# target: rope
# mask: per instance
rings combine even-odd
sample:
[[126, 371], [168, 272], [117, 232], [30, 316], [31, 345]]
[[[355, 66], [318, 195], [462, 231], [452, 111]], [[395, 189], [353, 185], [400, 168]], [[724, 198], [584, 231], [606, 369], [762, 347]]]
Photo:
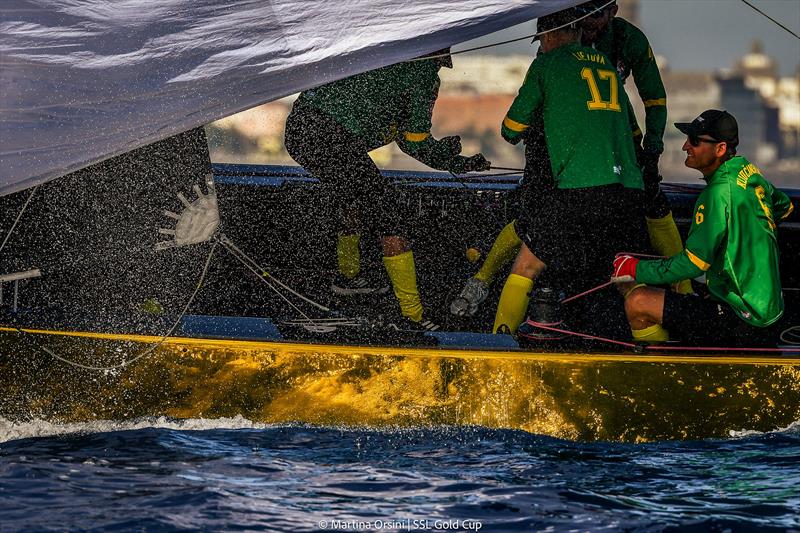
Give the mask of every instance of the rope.
[[[58, 360], [75, 367], [87, 370], [102, 371], [112, 371], [129, 365], [152, 353], [170, 337], [182, 320], [199, 291], [202, 287], [209, 269], [211, 261], [218, 242], [214, 242], [205, 263], [196, 287], [189, 299], [184, 306], [179, 316], [167, 332], [160, 340], [138, 355], [130, 359], [116, 365], [107, 367], [101, 367], [79, 363], [58, 355], [48, 348], [38, 343], [31, 334], [31, 341], [41, 350]], [[24, 335], [30, 335], [19, 327], [15, 327], [16, 330]]]
[[269, 285], [267, 278], [275, 283], [285, 290], [309, 304], [325, 312], [331, 312], [331, 309], [320, 304], [310, 299], [299, 293], [273, 276], [251, 258], [224, 235], [219, 235], [219, 241], [230, 251], [240, 255], [233, 255], [238, 259], [261, 279], [265, 281]]
[[540, 37], [548, 33], [560, 30], [578, 22], [590, 16], [596, 12], [604, 9], [617, 0], [611, 0], [602, 6], [596, 9], [560, 26], [544, 31], [521, 37], [495, 43], [480, 46], [448, 53], [419, 57], [407, 60], [407, 62], [412, 62], [449, 57], [453, 55], [466, 53], [507, 44], [533, 38]]
[[800, 326], [792, 326], [781, 332], [780, 337], [781, 341], [787, 344], [796, 345], [800, 345]]
[[800, 35], [799, 35], [770, 16], [756, 7], [752, 4], [746, 0], [740, 0], [745, 4], [777, 25], [788, 32], [796, 38], [800, 39]]
[[566, 298], [562, 299], [559, 303], [564, 304], [572, 301], [610, 286], [613, 282], [609, 281], [583, 292], [573, 296]]
[[587, 339], [594, 340], [626, 347], [636, 350], [641, 349], [652, 351], [659, 351], [663, 350], [674, 351], [699, 352], [718, 351], [727, 351], [742, 352], [753, 351], [775, 353], [800, 353], [800, 347], [796, 348], [767, 348], [731, 347], [684, 346], [678, 346], [658, 344], [659, 345], [644, 345], [628, 342], [567, 330], [532, 321], [527, 322], [538, 328]]
[[524, 169], [516, 168], [494, 166], [493, 166], [491, 168], [492, 170], [496, 170], [511, 171], [519, 173], [520, 172], [524, 172]]
[[7, 233], [3, 241], [0, 245], [0, 251], [1, 253], [12, 234], [14, 230], [33, 197], [39, 186], [40, 185], [36, 185], [32, 190], [17, 216], [11, 227]]

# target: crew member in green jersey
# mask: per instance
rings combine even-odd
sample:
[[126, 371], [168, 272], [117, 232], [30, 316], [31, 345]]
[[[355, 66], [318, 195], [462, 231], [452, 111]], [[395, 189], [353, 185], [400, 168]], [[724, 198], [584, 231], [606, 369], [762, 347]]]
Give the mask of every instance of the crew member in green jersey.
[[[783, 314], [784, 304], [780, 281], [777, 224], [791, 214], [793, 206], [788, 196], [766, 181], [758, 168], [742, 156], [736, 156], [738, 141], [738, 126], [734, 117], [725, 111], [707, 110], [690, 123], [675, 123], [676, 127], [688, 137], [682, 148], [687, 153], [686, 166], [700, 171], [707, 184], [696, 201], [693, 221], [684, 250], [664, 260], [639, 260], [627, 254], [615, 258], [612, 280], [617, 282], [626, 299], [625, 308], [634, 339], [644, 342], [661, 342], [677, 336], [685, 342], [764, 345], [774, 342], [770, 328]], [[684, 295], [649, 286], [668, 284], [680, 279], [693, 278], [706, 276], [708, 296]]]
[[[657, 164], [663, 149], [663, 136], [667, 119], [666, 95], [659, 71], [647, 38], [638, 28], [621, 18], [615, 18], [618, 7], [613, 0], [593, 0], [575, 8], [576, 18], [587, 15], [580, 23], [582, 44], [593, 47], [607, 55], [623, 83], [632, 74], [646, 113], [646, 133], [643, 138], [632, 109], [629, 113], [639, 165], [642, 170], [645, 187], [645, 218], [652, 248], [662, 256], [671, 256], [683, 249], [682, 241], [672, 215], [668, 200], [660, 187], [661, 178]], [[515, 221], [511, 221], [499, 233], [480, 268], [466, 283], [459, 295], [451, 302], [450, 312], [457, 316], [473, 316], [489, 293], [489, 288], [499, 270], [515, 257], [521, 242], [516, 232]], [[549, 169], [533, 168], [531, 154], [545, 146], [543, 137], [536, 139], [537, 129], [534, 125], [529, 131], [526, 140], [526, 174], [520, 187], [536, 187], [549, 177]], [[675, 290], [682, 293], [692, 292], [690, 280], [683, 280], [675, 284]]]
[[426, 327], [435, 325], [422, 319], [423, 309], [417, 287], [414, 259], [407, 240], [405, 222], [408, 218], [395, 187], [383, 176], [367, 152], [395, 141], [406, 154], [436, 169], [458, 172], [488, 170], [491, 164], [480, 154], [469, 157], [460, 156], [461, 146], [459, 137], [448, 137], [438, 140], [431, 136], [431, 117], [440, 82], [438, 72], [441, 66], [453, 67], [448, 50], [442, 50], [425, 59], [395, 64], [304, 91], [295, 102], [286, 123], [285, 144], [290, 155], [322, 183], [330, 211], [329, 216], [339, 219], [342, 230], [336, 247], [340, 271], [354, 282], [347, 287], [355, 292], [364, 286], [356, 281], [359, 268], [359, 234], [367, 230], [380, 238], [385, 266], [399, 302], [403, 316]]
[[[516, 226], [522, 245], [503, 289], [497, 309], [493, 331], [516, 331], [525, 316], [533, 283], [545, 270], [557, 274], [560, 282], [588, 288], [596, 281], [591, 277], [602, 271], [601, 261], [612, 259], [617, 247], [636, 241], [636, 232], [643, 233], [642, 212], [643, 181], [636, 157], [627, 111], [627, 98], [613, 65], [604, 54], [581, 44], [574, 10], [568, 9], [538, 19], [537, 30], [541, 36], [541, 53], [532, 63], [524, 81], [502, 124], [501, 136], [513, 145], [519, 142], [541, 114], [553, 178], [552, 187], [529, 187]], [[538, 162], [526, 160], [526, 166]]]
[[[638, 163], [642, 169], [645, 188], [645, 212], [648, 231], [652, 247], [659, 254], [668, 257], [680, 252], [684, 248], [672, 214], [668, 199], [660, 187], [661, 177], [658, 164], [663, 148], [663, 136], [667, 121], [666, 93], [652, 49], [647, 38], [641, 30], [626, 20], [616, 16], [618, 9], [617, 2], [608, 0], [592, 0], [578, 7], [579, 12], [589, 14], [581, 22], [583, 44], [595, 48], [609, 57], [623, 83], [632, 73], [635, 86], [644, 106], [645, 114], [645, 132], [643, 137], [632, 112]], [[680, 280], [675, 289], [683, 293], [691, 292], [690, 280]]]

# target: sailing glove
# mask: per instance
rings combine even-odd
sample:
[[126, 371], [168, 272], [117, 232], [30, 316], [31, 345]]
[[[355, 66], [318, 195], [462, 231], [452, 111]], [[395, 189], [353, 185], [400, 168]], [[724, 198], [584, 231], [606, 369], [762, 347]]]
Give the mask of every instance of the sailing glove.
[[491, 169], [491, 162], [486, 159], [483, 155], [479, 153], [470, 157], [466, 157], [458, 155], [451, 160], [448, 170], [456, 174], [470, 172], [485, 171]]
[[618, 255], [613, 262], [613, 272], [610, 280], [614, 283], [622, 283], [635, 281], [636, 274], [636, 270], [639, 259], [629, 255]]

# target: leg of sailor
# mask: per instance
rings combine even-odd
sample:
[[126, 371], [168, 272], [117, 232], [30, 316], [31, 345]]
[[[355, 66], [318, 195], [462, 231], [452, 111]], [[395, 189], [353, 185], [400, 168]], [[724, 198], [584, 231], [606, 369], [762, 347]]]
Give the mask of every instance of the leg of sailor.
[[[488, 294], [489, 288], [498, 272], [518, 255], [522, 241], [517, 233], [516, 218], [503, 228], [496, 238], [480, 269], [467, 284], [462, 292], [452, 303], [450, 309], [453, 314], [460, 316], [475, 314], [479, 306]], [[525, 134], [525, 168], [522, 180], [516, 192], [521, 209], [531, 189], [550, 189], [554, 187], [553, 175], [544, 135], [544, 126], [542, 118], [538, 116], [534, 124]]]
[[329, 201], [330, 211], [326, 216], [336, 216], [344, 222], [344, 215], [354, 212], [358, 213], [360, 225], [381, 237], [384, 254], [384, 261], [403, 315], [415, 321], [422, 320], [422, 307], [417, 287], [413, 255], [403, 235], [404, 208], [399, 200], [396, 188], [384, 178], [369, 156], [363, 142], [326, 114], [311, 107], [295, 106], [286, 123], [286, 147], [293, 158], [322, 182]]

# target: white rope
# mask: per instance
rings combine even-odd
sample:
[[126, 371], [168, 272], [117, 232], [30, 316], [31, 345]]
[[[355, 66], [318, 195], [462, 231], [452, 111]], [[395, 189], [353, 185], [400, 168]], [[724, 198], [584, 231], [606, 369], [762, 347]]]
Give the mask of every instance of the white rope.
[[[214, 242], [208, 256], [196, 287], [188, 301], [187, 301], [180, 314], [172, 326], [160, 340], [138, 355], [114, 366], [104, 367], [83, 364], [58, 355], [48, 348], [35, 341], [33, 343], [40, 349], [58, 360], [75, 367], [87, 370], [104, 371], [112, 371], [129, 365], [152, 353], [170, 337], [182, 320], [203, 284], [209, 268], [215, 250], [218, 243]], [[28, 333], [16, 326], [18, 332], [28, 336]]]
[[791, 345], [800, 345], [800, 326], [792, 326], [788, 328], [781, 332], [780, 336], [780, 340], [785, 343]]
[[434, 59], [443, 58], [454, 55], [466, 53], [507, 44], [533, 38], [540, 37], [548, 33], [560, 30], [578, 22], [590, 16], [595, 13], [604, 9], [617, 0], [609, 0], [607, 3], [582, 16], [560, 26], [544, 31], [521, 37], [462, 50], [455, 51], [448, 53], [419, 57], [407, 60], [407, 62], [413, 62]]
[[11, 227], [7, 233], [3, 241], [0, 245], [0, 251], [1, 253], [12, 234], [14, 230], [33, 197], [39, 186], [40, 185], [36, 185], [32, 190], [30, 194], [22, 207], [15, 220]]
[[[229, 253], [243, 264], [246, 268], [252, 272], [291, 307], [305, 318], [309, 322], [316, 326], [315, 320], [309, 317], [283, 294], [266, 278], [248, 262], [249, 258], [242, 252], [235, 247], [230, 245], [226, 242], [220, 240], [220, 241]], [[244, 256], [239, 256], [240, 252]]]
[[231, 248], [241, 255], [240, 261], [244, 259], [252, 266], [251, 271], [258, 270], [256, 273], [261, 279], [268, 279], [274, 282], [285, 290], [309, 304], [325, 312], [331, 312], [331, 309], [318, 303], [306, 297], [282, 282], [257, 263], [223, 234], [220, 234], [218, 238], [223, 245]]

